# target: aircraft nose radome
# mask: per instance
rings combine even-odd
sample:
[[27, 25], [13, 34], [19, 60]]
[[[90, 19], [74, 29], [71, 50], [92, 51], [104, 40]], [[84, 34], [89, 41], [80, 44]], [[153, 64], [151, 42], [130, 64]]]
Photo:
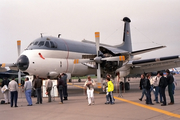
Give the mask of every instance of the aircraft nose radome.
[[26, 55], [22, 55], [18, 58], [17, 63], [18, 70], [19, 69], [22, 71], [28, 70], [27, 69], [29, 66], [29, 60], [27, 56]]

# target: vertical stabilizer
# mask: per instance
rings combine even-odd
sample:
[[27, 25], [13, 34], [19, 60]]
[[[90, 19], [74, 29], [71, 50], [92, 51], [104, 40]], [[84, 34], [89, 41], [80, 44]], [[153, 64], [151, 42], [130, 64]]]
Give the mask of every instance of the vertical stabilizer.
[[125, 50], [129, 52], [132, 52], [132, 46], [131, 39], [130, 24], [131, 20], [127, 17], [124, 17], [123, 19], [124, 23], [125, 21], [124, 26], [123, 41], [123, 43], [115, 47], [117, 47], [117, 48]]

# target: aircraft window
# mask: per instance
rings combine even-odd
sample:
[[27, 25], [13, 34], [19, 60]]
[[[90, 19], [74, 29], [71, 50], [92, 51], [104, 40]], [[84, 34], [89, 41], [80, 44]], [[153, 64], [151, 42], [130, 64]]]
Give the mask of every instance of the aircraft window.
[[33, 44], [36, 45], [38, 44], [38, 41], [37, 41]]
[[44, 45], [44, 41], [40, 41], [38, 45], [39, 46], [43, 46]]
[[46, 41], [45, 45], [46, 47], [50, 47], [49, 41]]
[[57, 48], [57, 44], [51, 41], [50, 40], [51, 46], [51, 48]]
[[31, 42], [27, 48], [31, 46], [32, 45], [33, 45], [33, 41], [32, 43]]

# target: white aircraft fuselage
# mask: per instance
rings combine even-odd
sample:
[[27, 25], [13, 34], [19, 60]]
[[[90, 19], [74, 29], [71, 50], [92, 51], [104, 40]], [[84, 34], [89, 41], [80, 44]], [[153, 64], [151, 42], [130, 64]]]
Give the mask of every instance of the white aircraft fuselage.
[[26, 72], [31, 75], [35, 74], [40, 76], [41, 77], [46, 79], [47, 75], [54, 76], [58, 75], [58, 74], [63, 72], [67, 73], [71, 73], [72, 76], [82, 76], [90, 74], [96, 74], [96, 69], [89, 68], [89, 67], [82, 64], [74, 64], [74, 60], [77, 59], [83, 59], [82, 55], [95, 55], [96, 53], [96, 48], [95, 44], [80, 42], [68, 40], [60, 38], [50, 37], [43, 37], [37, 39], [33, 41], [21, 55], [19, 59], [18, 58], [18, 62], [21, 61], [22, 63], [20, 64], [22, 64], [20, 68], [22, 71]]

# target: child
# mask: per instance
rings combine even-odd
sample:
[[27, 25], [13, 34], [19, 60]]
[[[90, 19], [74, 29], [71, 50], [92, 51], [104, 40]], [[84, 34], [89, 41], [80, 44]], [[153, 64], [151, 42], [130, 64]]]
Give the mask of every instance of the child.
[[[108, 101], [110, 102], [105, 102], [108, 104], [114, 104], [113, 100], [113, 96], [112, 93], [114, 89], [114, 86], [111, 80], [109, 79], [111, 78], [106, 78], [107, 83], [108, 87], [107, 88], [107, 92], [106, 97], [107, 101]], [[109, 100], [110, 100], [111, 101], [109, 101]]]

